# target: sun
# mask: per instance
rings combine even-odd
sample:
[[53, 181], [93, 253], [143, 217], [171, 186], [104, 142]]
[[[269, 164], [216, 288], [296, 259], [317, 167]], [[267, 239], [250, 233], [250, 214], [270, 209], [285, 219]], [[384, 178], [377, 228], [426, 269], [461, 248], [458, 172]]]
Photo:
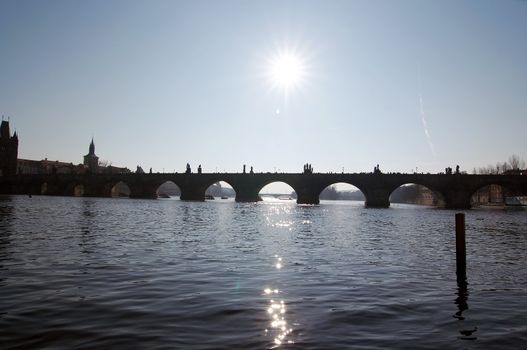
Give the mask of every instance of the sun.
[[299, 88], [303, 84], [306, 77], [306, 65], [303, 59], [297, 54], [289, 52], [286, 52], [277, 54], [268, 61], [268, 76], [273, 87], [282, 89], [286, 92]]

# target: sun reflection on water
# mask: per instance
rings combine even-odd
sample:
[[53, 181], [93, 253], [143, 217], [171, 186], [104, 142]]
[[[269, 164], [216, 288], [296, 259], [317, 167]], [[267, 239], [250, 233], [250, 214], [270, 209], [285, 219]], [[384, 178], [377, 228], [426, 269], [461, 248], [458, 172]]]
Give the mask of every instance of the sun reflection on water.
[[276, 203], [270, 202], [272, 203], [265, 203], [269, 206], [266, 215], [265, 213], [265, 218], [267, 226], [287, 229], [292, 232], [292, 227], [294, 222], [285, 218], [290, 216], [293, 207], [290, 205], [282, 203]]
[[[290, 339], [286, 339], [289, 334], [294, 330], [288, 327], [288, 324], [286, 318], [286, 302], [282, 299], [276, 299], [281, 293], [280, 289], [267, 287], [264, 290], [264, 294], [270, 298], [268, 303], [267, 312], [270, 318], [270, 327], [265, 329], [265, 333], [273, 338], [274, 347], [278, 347], [284, 343], [294, 343], [294, 341]], [[275, 254], [275, 259], [274, 266], [279, 270], [282, 266], [282, 258]]]

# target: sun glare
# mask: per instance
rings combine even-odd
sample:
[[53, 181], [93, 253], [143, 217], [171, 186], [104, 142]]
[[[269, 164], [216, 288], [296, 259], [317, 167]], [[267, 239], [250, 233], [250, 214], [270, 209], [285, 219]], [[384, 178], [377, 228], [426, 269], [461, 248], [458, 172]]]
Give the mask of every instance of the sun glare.
[[271, 82], [274, 87], [280, 88], [287, 92], [287, 91], [298, 88], [300, 87], [305, 79], [306, 73], [306, 69], [305, 64], [301, 57], [292, 53], [280, 53], [269, 60], [269, 70], [268, 74]]

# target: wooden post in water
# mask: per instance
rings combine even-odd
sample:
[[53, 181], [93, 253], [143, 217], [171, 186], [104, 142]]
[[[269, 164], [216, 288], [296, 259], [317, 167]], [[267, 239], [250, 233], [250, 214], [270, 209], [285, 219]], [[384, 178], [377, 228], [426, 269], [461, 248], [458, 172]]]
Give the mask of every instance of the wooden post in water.
[[456, 233], [456, 271], [458, 280], [466, 280], [466, 255], [465, 232], [465, 213], [456, 213], [455, 217]]

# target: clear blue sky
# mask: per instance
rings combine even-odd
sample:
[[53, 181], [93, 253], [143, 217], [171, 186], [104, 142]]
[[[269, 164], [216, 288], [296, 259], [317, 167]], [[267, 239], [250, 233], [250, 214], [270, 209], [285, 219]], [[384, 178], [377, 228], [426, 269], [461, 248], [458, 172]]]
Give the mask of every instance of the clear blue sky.
[[[9, 115], [20, 137], [19, 157], [33, 159], [49, 159], [80, 163], [94, 135], [97, 156], [119, 166], [181, 172], [188, 161], [194, 169], [201, 163], [204, 171], [241, 171], [242, 164], [253, 165], [256, 171], [280, 171], [300, 172], [304, 163], [311, 162], [316, 171], [370, 171], [379, 163], [382, 171], [443, 171], [445, 167], [460, 164], [462, 171], [506, 160], [513, 153], [527, 159], [527, 2], [510, 0], [436, 1], [180, 1], [54, 1], [0, 0], [0, 114]], [[270, 58], [279, 51], [293, 51], [305, 62], [305, 82], [286, 97], [281, 89], [272, 88], [266, 75]]]

